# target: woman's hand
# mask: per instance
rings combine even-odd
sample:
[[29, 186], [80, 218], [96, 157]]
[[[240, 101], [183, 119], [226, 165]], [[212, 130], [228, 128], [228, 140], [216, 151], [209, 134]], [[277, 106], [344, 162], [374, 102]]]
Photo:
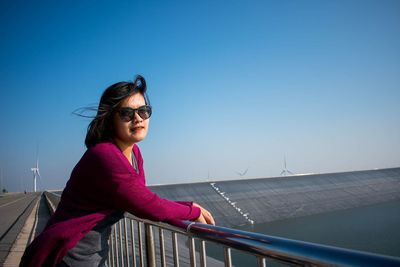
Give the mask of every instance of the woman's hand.
[[201, 212], [200, 216], [194, 221], [199, 222], [201, 223], [215, 225], [215, 222], [210, 212], [202, 207], [198, 204], [197, 203], [193, 203], [193, 206], [200, 208]]

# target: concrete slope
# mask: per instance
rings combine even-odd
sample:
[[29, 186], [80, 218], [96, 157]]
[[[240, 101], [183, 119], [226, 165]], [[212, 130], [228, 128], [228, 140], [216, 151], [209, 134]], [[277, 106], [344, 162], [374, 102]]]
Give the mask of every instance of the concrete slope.
[[319, 174], [271, 178], [248, 179], [225, 181], [219, 181], [199, 183], [151, 186], [151, 189], [162, 197], [175, 200], [192, 200], [199, 203], [209, 209], [214, 215], [218, 225], [231, 227], [248, 223], [252, 220], [256, 223], [261, 223], [290, 218], [373, 204], [400, 199], [400, 168], [325, 174]]

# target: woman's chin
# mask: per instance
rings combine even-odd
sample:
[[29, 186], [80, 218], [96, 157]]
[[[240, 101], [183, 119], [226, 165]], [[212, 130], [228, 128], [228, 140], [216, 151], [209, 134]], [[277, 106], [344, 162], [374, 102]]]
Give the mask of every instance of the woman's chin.
[[131, 140], [135, 143], [142, 141], [145, 137], [147, 135], [143, 134], [135, 134], [131, 136]]

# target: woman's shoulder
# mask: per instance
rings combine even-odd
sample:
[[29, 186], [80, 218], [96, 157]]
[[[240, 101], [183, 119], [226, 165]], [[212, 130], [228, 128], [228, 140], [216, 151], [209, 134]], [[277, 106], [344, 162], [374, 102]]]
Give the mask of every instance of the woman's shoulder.
[[[130, 168], [129, 163], [121, 151], [117, 146], [117, 145], [111, 142], [105, 142], [94, 145], [96, 146], [91, 147], [86, 151], [85, 156], [88, 161], [95, 162], [100, 165], [104, 167], [110, 168], [114, 170], [123, 168], [121, 169], [125, 170]], [[139, 149], [135, 144], [133, 148], [135, 152], [137, 151], [136, 156], [137, 154], [141, 158]]]
[[[102, 142], [104, 143], [99, 143], [92, 147], [88, 149], [88, 152], [91, 153], [101, 155], [107, 154], [108, 155], [110, 153], [120, 154], [121, 152], [117, 145], [111, 142]], [[135, 145], [134, 143], [133, 150], [134, 152], [140, 154], [140, 150], [136, 143]]]
[[109, 142], [103, 142], [105, 143], [100, 143], [95, 145], [95, 146], [88, 148], [86, 152], [84, 157], [87, 159], [104, 162], [105, 161], [109, 161], [113, 159], [118, 159], [120, 156], [121, 152], [117, 146], [113, 143]]
[[118, 152], [119, 150], [117, 146], [114, 143], [110, 142], [101, 142], [103, 143], [99, 143], [94, 146], [89, 148], [88, 151], [88, 152], [96, 154], [101, 154], [113, 152]]

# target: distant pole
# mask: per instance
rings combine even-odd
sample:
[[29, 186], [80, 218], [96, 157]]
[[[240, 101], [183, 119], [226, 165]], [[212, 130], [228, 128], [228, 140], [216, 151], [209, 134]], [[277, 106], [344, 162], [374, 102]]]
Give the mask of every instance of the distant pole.
[[36, 192], [37, 187], [36, 182], [36, 176], [34, 173], [33, 183], [34, 183], [33, 187], [33, 191]]
[[1, 182], [0, 189], [2, 192], [3, 188], [3, 168], [0, 169], [1, 173]]

